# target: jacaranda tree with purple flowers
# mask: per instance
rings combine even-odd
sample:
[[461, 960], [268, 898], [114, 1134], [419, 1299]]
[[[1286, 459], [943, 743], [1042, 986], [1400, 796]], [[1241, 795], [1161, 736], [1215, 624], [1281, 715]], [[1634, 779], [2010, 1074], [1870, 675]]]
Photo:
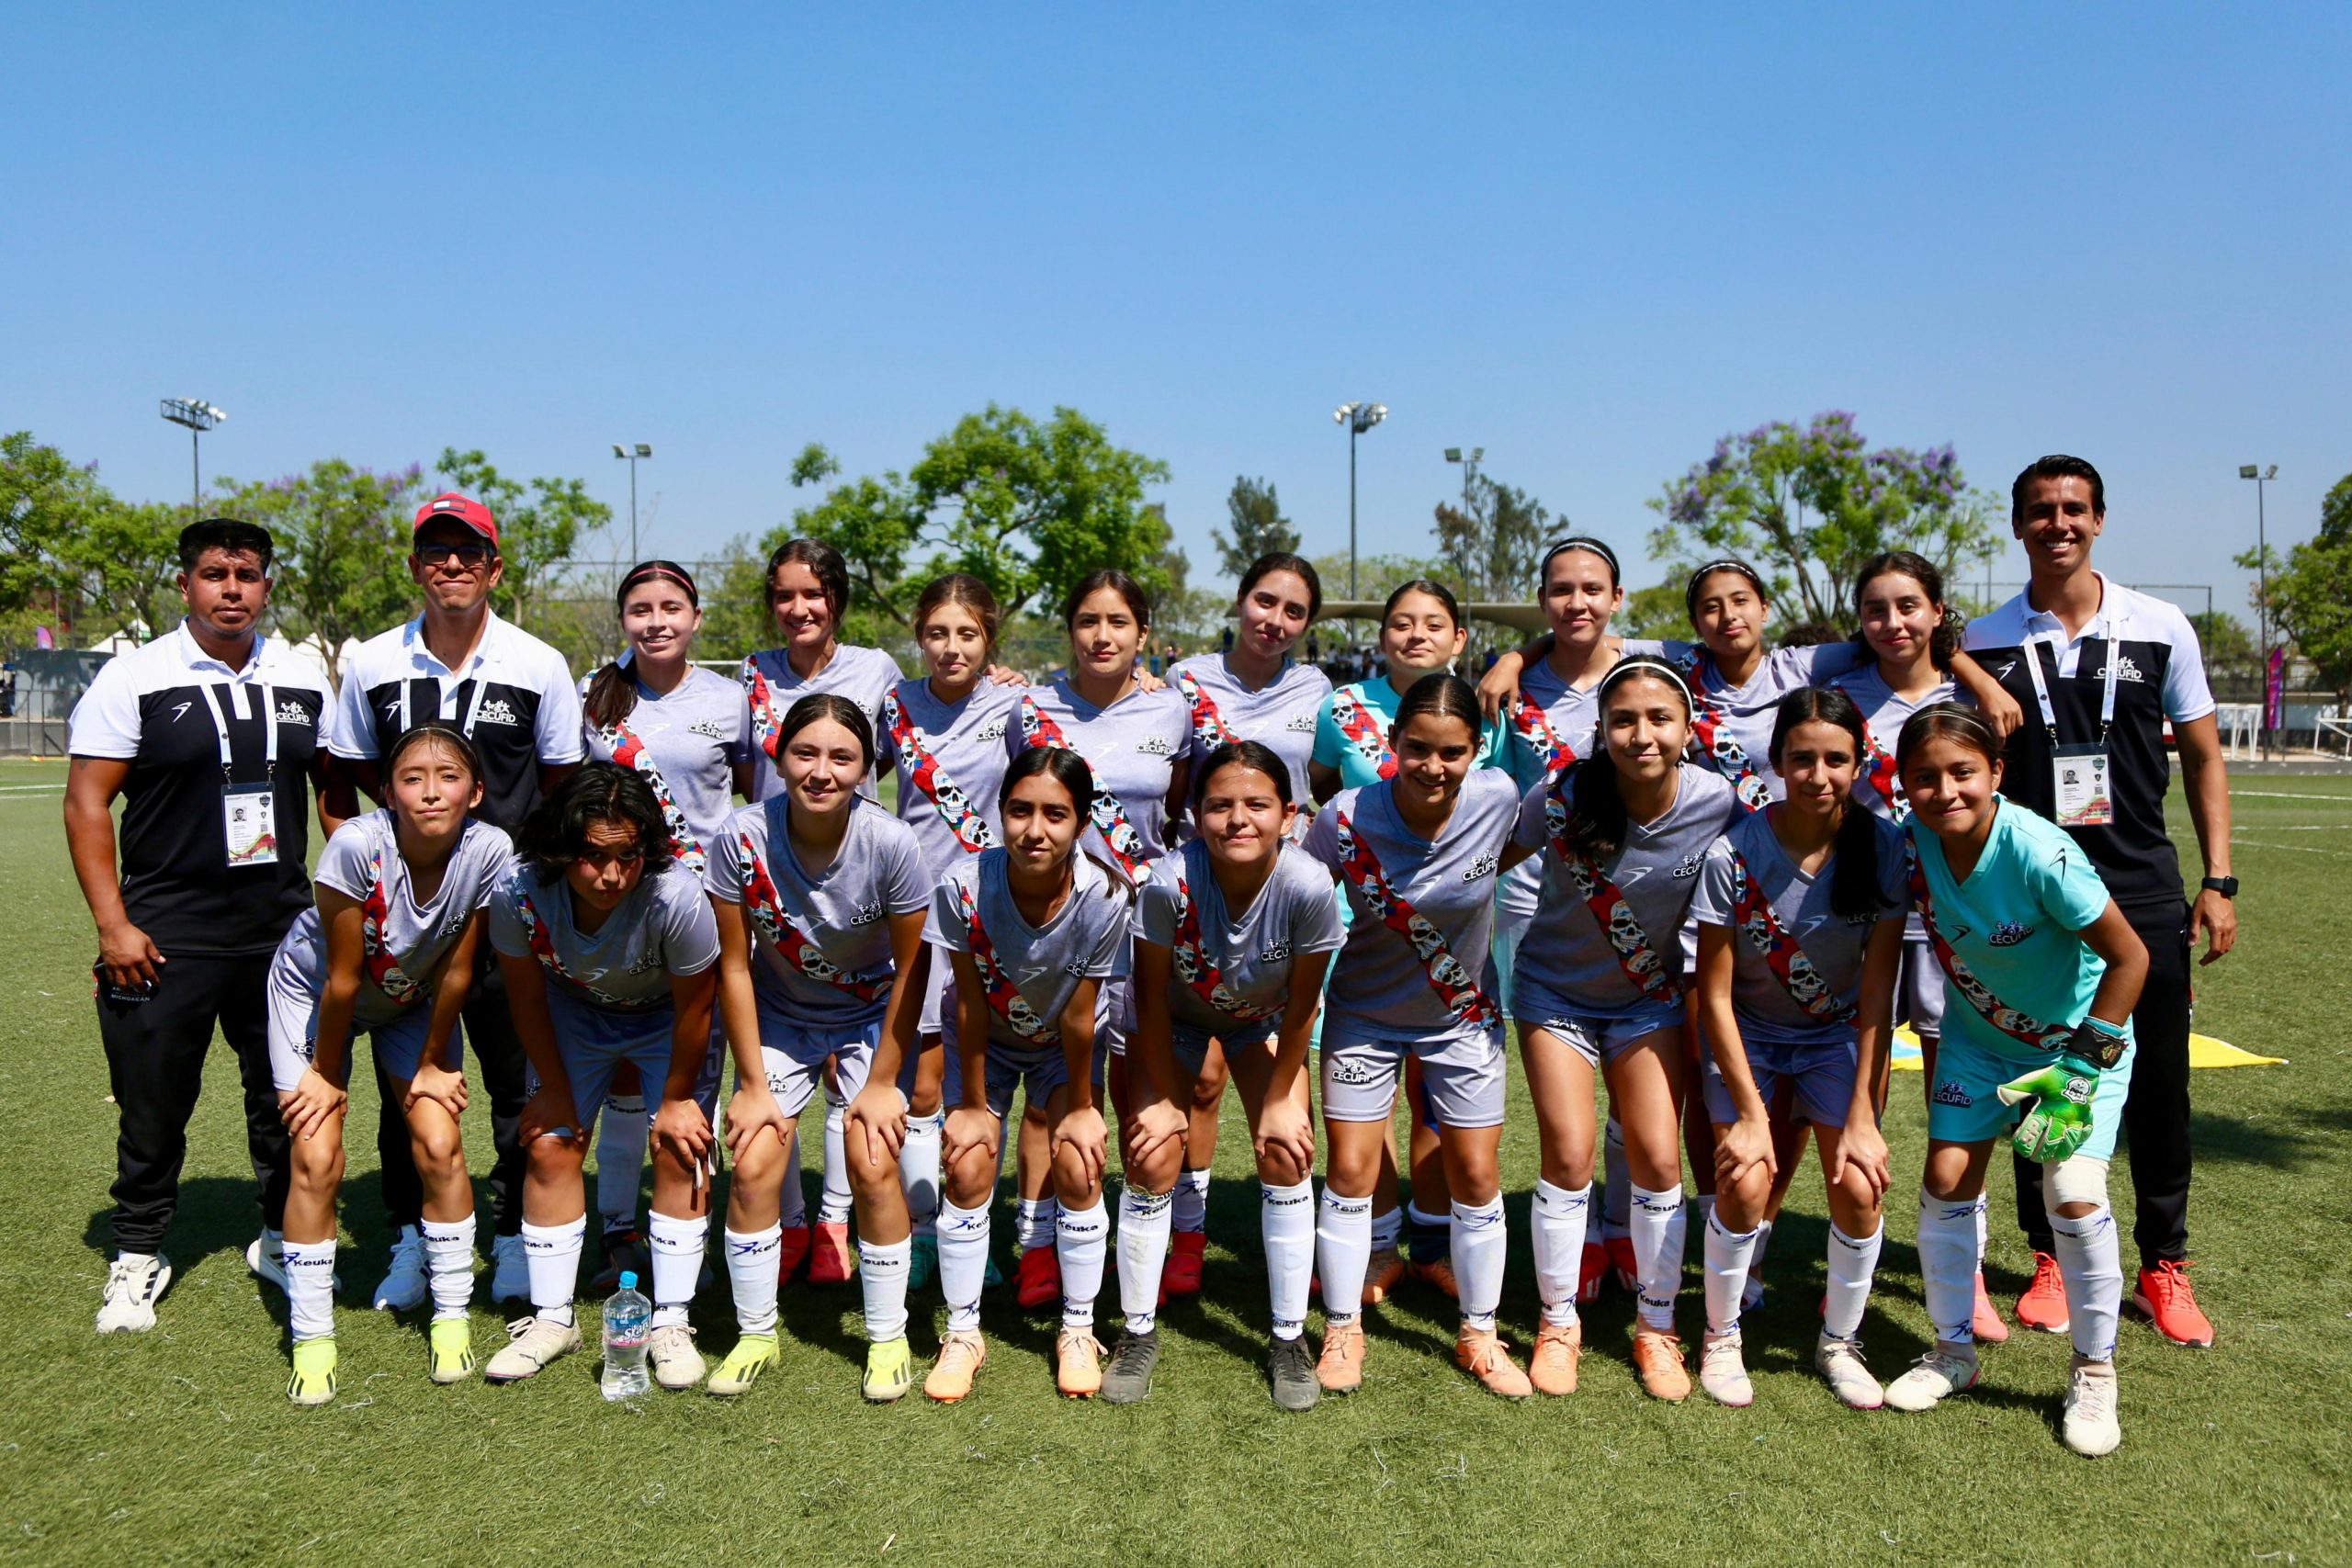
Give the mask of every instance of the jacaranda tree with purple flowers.
[[1782, 605], [1780, 621], [1823, 621], [1853, 630], [1852, 587], [1859, 570], [1874, 554], [1897, 547], [1916, 550], [1951, 572], [1991, 549], [1995, 537], [1989, 521], [2002, 510], [1996, 499], [1968, 490], [1952, 447], [1871, 449], [1849, 412], [1832, 411], [1803, 426], [1778, 421], [1719, 439], [1712, 454], [1648, 503], [1665, 519], [1651, 537], [1652, 552], [1693, 566], [1711, 557], [1738, 557], [1759, 570]]

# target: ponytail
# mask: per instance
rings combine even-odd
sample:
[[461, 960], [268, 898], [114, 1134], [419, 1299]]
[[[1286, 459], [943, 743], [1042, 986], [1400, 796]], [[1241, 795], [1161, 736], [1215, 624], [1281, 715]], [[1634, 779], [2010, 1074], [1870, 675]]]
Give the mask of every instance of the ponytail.
[[597, 730], [608, 729], [623, 721], [633, 709], [638, 697], [636, 679], [626, 664], [626, 655], [602, 667], [592, 678], [583, 699], [583, 713], [589, 726]]

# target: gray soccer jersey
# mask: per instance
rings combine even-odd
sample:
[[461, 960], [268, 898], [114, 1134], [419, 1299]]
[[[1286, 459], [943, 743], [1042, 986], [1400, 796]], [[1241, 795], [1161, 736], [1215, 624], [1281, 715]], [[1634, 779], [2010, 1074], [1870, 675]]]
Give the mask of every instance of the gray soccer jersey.
[[[1182, 694], [1177, 677], [1191, 676], [1235, 739], [1260, 741], [1276, 752], [1288, 767], [1294, 802], [1303, 807], [1311, 802], [1306, 769], [1313, 750], [1317, 712], [1332, 692], [1331, 682], [1317, 667], [1299, 661], [1286, 660], [1273, 682], [1253, 692], [1232, 675], [1225, 654], [1209, 653], [1181, 660], [1170, 673], [1170, 682]], [[1216, 743], [1203, 740], [1199, 725], [1193, 725], [1188, 752], [1195, 775]]]
[[[952, 705], [939, 701], [925, 679], [901, 681], [894, 689], [904, 716], [914, 728], [922, 746], [996, 838], [1001, 841], [998, 794], [1009, 758], [1007, 738], [1012, 731], [1021, 689], [983, 681], [960, 702]], [[913, 782], [914, 763], [909, 752], [896, 744], [886, 725], [876, 737], [880, 755], [896, 772], [897, 815], [913, 829], [926, 867], [937, 877], [969, 854], [933, 796]]]
[[1420, 839], [1397, 816], [1390, 781], [1340, 793], [1317, 818], [1303, 846], [1344, 887], [1351, 915], [1347, 938], [1327, 987], [1326, 1040], [1430, 1043], [1487, 1033], [1490, 1026], [1466, 1021], [1449, 1009], [1411, 943], [1383, 921], [1345, 874], [1338, 833], [1339, 818], [1348, 818], [1360, 849], [1372, 852], [1389, 886], [1442, 935], [1452, 954], [1497, 1004], [1491, 947], [1498, 867], [1518, 808], [1518, 793], [1506, 773], [1475, 768], [1464, 780], [1453, 815], [1435, 841]]
[[1265, 1037], [1279, 1027], [1296, 958], [1339, 950], [1345, 935], [1328, 868], [1295, 846], [1283, 843], [1268, 881], [1240, 917], [1233, 917], [1215, 877], [1206, 844], [1197, 840], [1188, 844], [1140, 890], [1135, 926], [1138, 939], [1173, 949], [1177, 928], [1176, 870], [1188, 890], [1203, 953], [1220, 974], [1220, 987], [1260, 1016], [1241, 1020], [1211, 1005], [1181, 976], [1171, 971], [1166, 999], [1178, 1023], [1231, 1043]]
[[[1545, 659], [1538, 660], [1522, 673], [1521, 694], [1542, 709], [1555, 737], [1577, 761], [1595, 756], [1600, 750], [1598, 694], [1599, 679], [1580, 689], [1568, 683]], [[1507, 768], [1521, 795], [1547, 777], [1547, 757], [1539, 753], [1540, 738], [1531, 741], [1510, 715], [1506, 716], [1493, 740], [1489, 765]], [[1530, 861], [1513, 869], [1503, 880], [1502, 905], [1506, 916], [1521, 917], [1532, 913], [1539, 902], [1542, 873], [1540, 862]]]
[[1701, 644], [1671, 639], [1662, 643], [1628, 643], [1626, 652], [1654, 650], [1673, 663], [1702, 654], [1698, 685], [1721, 716], [1722, 730], [1736, 739], [1746, 752], [1750, 766], [1764, 782], [1774, 800], [1784, 796], [1785, 789], [1770, 759], [1770, 741], [1780, 703], [1790, 692], [1827, 682], [1872, 660], [1868, 651], [1849, 641], [1774, 649], [1767, 655], [1747, 681], [1736, 686], [1724, 682]]
[[[1828, 682], [1848, 694], [1861, 712], [1870, 739], [1889, 760], [1893, 759], [1903, 726], [1920, 708], [1934, 703], [1959, 701], [1973, 707], [1973, 698], [1947, 676], [1916, 700], [1894, 694], [1875, 664], [1838, 676]], [[1894, 803], [1883, 797], [1867, 759], [1858, 769], [1853, 798], [1877, 817], [1892, 818], [1894, 815]]]
[[[739, 809], [729, 820], [723, 843], [714, 850], [705, 883], [711, 897], [728, 905], [752, 904], [758, 958], [752, 969], [761, 1007], [789, 1023], [810, 1028], [863, 1028], [883, 1016], [893, 975], [893, 955], [887, 918], [925, 909], [933, 877], [924, 869], [912, 830], [876, 805], [860, 798], [854, 802], [843, 841], [825, 873], [813, 878], [804, 871], [788, 840], [789, 797], [781, 796]], [[814, 948], [808, 966], [866, 978], [868, 995], [834, 980], [815, 977], [776, 945], [779, 935], [792, 942], [794, 931]], [[786, 919], [774, 931], [759, 912], [764, 906], [763, 884]]]
[[[784, 649], [763, 650], [746, 660], [740, 683], [748, 699], [757, 774], [758, 798], [763, 801], [786, 792], [775, 749], [783, 721], [795, 702], [805, 695], [828, 694], [843, 696], [863, 710], [878, 738], [883, 697], [903, 676], [892, 657], [879, 649], [838, 643], [831, 660], [806, 682], [791, 668]], [[860, 794], [870, 799], [879, 799], [875, 781], [870, 776], [860, 784]]]
[[[665, 696], [639, 686], [637, 701], [619, 727], [637, 740], [629, 764], [654, 782], [642, 757], [649, 757], [661, 783], [655, 793], [677, 809], [694, 843], [707, 852], [734, 808], [732, 767], [760, 755], [752, 738], [750, 709], [742, 685], [712, 671], [691, 665], [683, 682]], [[590, 759], [615, 761], [616, 747], [626, 747], [628, 737], [605, 730], [589, 721], [583, 725]]]
[[1864, 950], [1879, 918], [1896, 916], [1909, 906], [1901, 829], [1881, 818], [1871, 818], [1876, 844], [1879, 911], [1856, 918], [1840, 917], [1831, 908], [1834, 855], [1813, 875], [1804, 874], [1785, 854], [1763, 811], [1736, 819], [1707, 851], [1690, 910], [1698, 924], [1729, 927], [1735, 962], [1732, 1000], [1743, 1034], [1758, 1041], [1794, 1043], [1833, 1043], [1852, 1039], [1854, 1025], [1819, 1021], [1797, 1003], [1735, 917], [1733, 853], [1736, 850], [1784, 932], [1792, 939], [1834, 995], [1852, 1005], [1859, 996]]
[[[1047, 926], [1036, 928], [1023, 918], [1008, 889], [1006, 852], [999, 847], [967, 858], [951, 869], [932, 893], [923, 937], [944, 952], [933, 962], [953, 963], [944, 953], [973, 951], [967, 899], [976, 909], [998, 971], [1035, 1016], [1052, 1030], [1080, 979], [1109, 980], [1126, 975], [1132, 901], [1125, 888], [1086, 854], [1075, 858], [1071, 894]], [[990, 1046], [1023, 1055], [1060, 1048], [1018, 1033], [996, 1007], [989, 1007]], [[942, 1021], [948, 1033], [954, 1033], [957, 990], [951, 980], [942, 1002]]]
[[559, 1029], [583, 1029], [616, 1043], [643, 1035], [645, 1016], [670, 1005], [670, 976], [700, 974], [716, 962], [718, 951], [716, 920], [701, 878], [682, 863], [672, 863], [658, 876], [642, 879], [593, 935], [577, 930], [572, 897], [561, 873], [544, 877], [519, 862], [489, 903], [488, 935], [496, 952], [504, 957], [539, 957], [551, 1002], [562, 1015]]
[[[415, 902], [410, 872], [398, 849], [396, 818], [389, 807], [354, 818], [338, 829], [321, 855], [313, 880], [372, 908], [371, 923], [380, 920], [381, 946], [399, 974], [419, 987], [428, 987], [434, 971], [476, 910], [482, 908], [512, 861], [512, 844], [505, 832], [478, 818], [469, 818], [450, 855], [435, 895], [422, 906]], [[271, 984], [316, 998], [323, 985], [326, 952], [317, 908], [304, 909], [280, 943], [272, 963]], [[379, 980], [388, 976], [371, 953], [354, 1009], [354, 1031], [379, 1028], [427, 1004], [425, 995], [404, 1006], [387, 993]]]
[[[1142, 842], [1141, 860], [1155, 860], [1170, 852], [1166, 800], [1175, 763], [1186, 754], [1190, 742], [1190, 716], [1186, 705], [1171, 686], [1157, 692], [1134, 691], [1108, 707], [1099, 707], [1079, 697], [1067, 680], [1028, 688], [1024, 694], [1089, 763], [1098, 786], [1116, 795]], [[1016, 755], [1027, 745], [1017, 711], [1007, 739], [1008, 755]]]
[[[1618, 887], [1669, 977], [1680, 975], [1683, 958], [1679, 936], [1707, 848], [1743, 810], [1726, 781], [1702, 767], [1680, 762], [1675, 800], [1663, 816], [1649, 824], [1629, 822], [1620, 852], [1598, 869]], [[1515, 841], [1543, 855], [1542, 892], [1537, 913], [1518, 953], [1515, 984], [1537, 987], [1577, 1011], [1606, 1017], [1643, 1004], [1645, 995], [1622, 969], [1615, 951], [1581, 895], [1550, 849], [1545, 807], [1548, 789], [1530, 790], [1518, 805]], [[1610, 767], [1606, 758], [1579, 766]]]

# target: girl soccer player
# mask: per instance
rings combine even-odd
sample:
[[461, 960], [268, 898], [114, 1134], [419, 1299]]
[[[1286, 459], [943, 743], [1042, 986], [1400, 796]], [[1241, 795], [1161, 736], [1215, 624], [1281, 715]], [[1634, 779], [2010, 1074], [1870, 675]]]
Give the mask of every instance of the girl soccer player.
[[475, 1212], [458, 1122], [467, 1102], [458, 1017], [469, 985], [482, 904], [512, 855], [505, 833], [468, 815], [482, 797], [479, 761], [471, 744], [457, 728], [434, 721], [413, 728], [393, 743], [380, 765], [390, 805], [344, 823], [323, 850], [314, 877], [315, 907], [300, 915], [279, 945], [267, 976], [268, 1028], [273, 1076], [291, 1142], [291, 1179], [284, 1232], [293, 1367], [287, 1395], [298, 1405], [326, 1404], [337, 1394], [333, 1303], [336, 1201], [345, 1167], [342, 1138], [353, 1040], [367, 1032], [403, 1104], [424, 1193], [423, 1231], [433, 1305], [429, 1369], [434, 1382], [461, 1382], [476, 1366], [467, 1317], [471, 1294]]
[[573, 1302], [586, 1222], [582, 1171], [584, 1130], [594, 1124], [616, 1067], [629, 1062], [641, 1082], [662, 1085], [656, 1118], [650, 1292], [655, 1309], [647, 1349], [655, 1381], [668, 1390], [694, 1387], [705, 1371], [686, 1319], [704, 1256], [708, 1213], [704, 1166], [712, 1143], [709, 1061], [718, 939], [702, 874], [678, 853], [662, 802], [638, 771], [594, 761], [570, 776], [526, 818], [517, 848], [521, 862], [490, 901], [489, 933], [508, 987], [515, 1027], [530, 1060], [535, 1083], [521, 1130], [528, 1158], [523, 1227], [534, 1313], [510, 1326], [511, 1343], [492, 1358], [483, 1375], [492, 1382], [525, 1380], [581, 1344]]
[[1531, 1362], [1533, 1386], [1550, 1394], [1573, 1393], [1582, 1345], [1577, 1309], [1596, 1140], [1592, 1076], [1602, 1074], [1623, 1132], [1629, 1171], [1629, 1229], [1639, 1294], [1633, 1357], [1645, 1389], [1656, 1398], [1683, 1400], [1690, 1390], [1672, 1315], [1683, 1261], [1684, 1223], [1677, 1119], [1685, 1082], [1681, 931], [1706, 850], [1741, 809], [1724, 780], [1681, 757], [1690, 736], [1691, 700], [1677, 669], [1645, 655], [1618, 661], [1597, 688], [1603, 755], [1573, 765], [1522, 798], [1515, 844], [1544, 854], [1540, 908], [1520, 953], [1512, 1008], [1538, 1122], [1542, 1168], [1533, 1202], [1534, 1254], [1544, 1320]]
[[1829, 1285], [1815, 1360], [1838, 1398], [1852, 1409], [1877, 1409], [1883, 1394], [1860, 1353], [1859, 1328], [1882, 1243], [1881, 1201], [1888, 1180], [1886, 1147], [1878, 1129], [1876, 1088], [1887, 1056], [1893, 992], [1907, 906], [1900, 829], [1863, 809], [1852, 797], [1867, 750], [1861, 715], [1842, 692], [1815, 687], [1792, 693], [1781, 703], [1769, 754], [1787, 794], [1760, 813], [1741, 815], [1709, 849], [1691, 903], [1698, 928], [1698, 998], [1712, 1055], [1702, 1069], [1705, 1099], [1715, 1129], [1717, 1201], [1704, 1230], [1706, 1333], [1698, 1381], [1716, 1402], [1739, 1407], [1753, 1402], [1738, 1324], [1751, 1257], [1774, 1183], [1776, 1143], [1783, 1137], [1782, 1087], [1815, 1131], [1832, 1217], [1827, 1266]]
[[1122, 975], [1127, 961], [1132, 899], [1125, 879], [1076, 847], [1093, 814], [1093, 780], [1085, 761], [1068, 748], [1040, 748], [1012, 757], [998, 795], [1004, 844], [963, 860], [935, 890], [922, 936], [952, 964], [953, 982], [940, 1007], [946, 1048], [958, 1054], [960, 1098], [943, 1132], [946, 1192], [939, 1221], [940, 1274], [948, 1310], [947, 1330], [924, 1392], [943, 1404], [966, 1398], [988, 1353], [978, 1319], [1002, 1122], [1016, 1089], [1042, 1110], [1051, 1130], [1050, 1173], [1058, 1202], [1055, 1238], [1063, 1314], [1057, 1347], [1057, 1387], [1067, 1397], [1089, 1397], [1102, 1387], [1102, 1349], [1091, 1326], [1109, 1240], [1102, 1197], [1107, 1129], [1100, 1108], [1106, 1009], [1103, 983]]
[[911, 1235], [896, 1156], [906, 1107], [894, 1088], [899, 1061], [912, 1045], [922, 998], [921, 935], [930, 885], [912, 830], [859, 792], [874, 767], [873, 737], [863, 710], [843, 696], [826, 693], [799, 698], [786, 713], [776, 739], [787, 792], [736, 812], [711, 859], [707, 884], [718, 913], [720, 1003], [738, 1075], [727, 1114], [727, 1144], [735, 1162], [727, 1217], [727, 1253], [741, 1337], [707, 1387], [719, 1396], [741, 1394], [779, 1355], [775, 1331], [780, 1191], [788, 1179], [788, 1130], [814, 1093], [829, 1062], [841, 1091], [854, 1100], [873, 1072], [892, 1102], [886, 1110], [870, 1098], [862, 1133], [842, 1161], [859, 1218], [859, 1265], [869, 1347], [861, 1391], [869, 1401], [895, 1401], [912, 1384], [904, 1306]]
[[1979, 1370], [1971, 1331], [1972, 1291], [1984, 1173], [1997, 1138], [2010, 1129], [2017, 1152], [2045, 1164], [2044, 1185], [2075, 1351], [2061, 1429], [2067, 1447], [2088, 1457], [2109, 1453], [2121, 1442], [2113, 1359], [2122, 1275], [2106, 1181], [2132, 1067], [2131, 1014], [2149, 967], [2146, 950], [2069, 835], [1999, 796], [2001, 742], [1981, 714], [1949, 704], [1918, 711], [1902, 728], [1896, 757], [1913, 815], [1908, 825], [1910, 888], [1947, 983], [1945, 1027], [1934, 1076], [1917, 1242], [1928, 1310], [1938, 1337], [1934, 1348], [1885, 1389], [1888, 1405], [1919, 1411], [1974, 1384]]
[[1272, 1313], [1268, 1370], [1275, 1403], [1287, 1410], [1312, 1408], [1320, 1390], [1302, 1336], [1314, 1259], [1313, 1136], [1307, 1077], [1308, 1043], [1329, 961], [1344, 938], [1329, 873], [1289, 841], [1295, 816], [1291, 766], [1270, 747], [1248, 739], [1218, 746], [1204, 758], [1193, 808], [1198, 836], [1162, 865], [1140, 894], [1134, 955], [1137, 1028], [1132, 1053], [1146, 1076], [1131, 1082], [1139, 1103], [1125, 1131], [1127, 1179], [1116, 1242], [1125, 1325], [1103, 1379], [1105, 1401], [1129, 1404], [1148, 1394], [1158, 1351], [1155, 1314], [1169, 1216], [1168, 1190], [1185, 1156], [1184, 1130], [1202, 1062], [1220, 1046], [1238, 1087], [1257, 1155]]
[[1372, 1198], [1405, 1056], [1419, 1058], [1452, 1191], [1452, 1251], [1462, 1315], [1456, 1359], [1486, 1389], [1509, 1397], [1524, 1397], [1531, 1389], [1495, 1332], [1507, 1238], [1496, 1165], [1505, 1103], [1500, 1010], [1493, 998], [1494, 878], [1522, 855], [1507, 852], [1519, 795], [1502, 773], [1476, 767], [1481, 738], [1475, 690], [1457, 677], [1431, 674], [1414, 685], [1396, 708], [1394, 777], [1340, 794], [1310, 828], [1305, 848], [1343, 883], [1352, 919], [1331, 979], [1322, 1049], [1324, 1114], [1331, 1146], [1317, 1234], [1327, 1329], [1317, 1376], [1326, 1392], [1349, 1393], [1361, 1385], [1365, 1352], [1362, 1317], [1363, 1278], [1372, 1248]]
[[[1321, 609], [1320, 578], [1310, 562], [1287, 551], [1262, 555], [1242, 574], [1235, 607], [1238, 626], [1231, 649], [1181, 660], [1169, 678], [1191, 711], [1192, 737], [1187, 760], [1196, 777], [1210, 752], [1238, 739], [1261, 742], [1281, 759], [1289, 775], [1286, 800], [1305, 801], [1319, 711], [1332, 692], [1323, 671], [1291, 656]], [[1172, 1209], [1173, 1249], [1164, 1273], [1170, 1295], [1191, 1294], [1199, 1290], [1205, 1234], [1207, 1199], [1217, 1134], [1218, 1109], [1228, 1075], [1224, 1053], [1213, 1041], [1193, 1079], [1189, 1128]]]

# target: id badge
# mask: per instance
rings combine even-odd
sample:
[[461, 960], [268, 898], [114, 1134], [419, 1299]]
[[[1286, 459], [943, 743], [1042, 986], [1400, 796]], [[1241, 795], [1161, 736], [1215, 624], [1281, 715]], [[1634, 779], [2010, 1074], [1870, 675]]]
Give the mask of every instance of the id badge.
[[275, 829], [275, 795], [271, 784], [225, 784], [222, 804], [228, 866], [234, 867], [275, 864], [277, 861], [277, 840]]
[[2109, 756], [2102, 745], [2084, 744], [2057, 747], [2052, 761], [2055, 781], [2056, 825], [2067, 829], [2111, 826], [2115, 819], [2110, 790]]

